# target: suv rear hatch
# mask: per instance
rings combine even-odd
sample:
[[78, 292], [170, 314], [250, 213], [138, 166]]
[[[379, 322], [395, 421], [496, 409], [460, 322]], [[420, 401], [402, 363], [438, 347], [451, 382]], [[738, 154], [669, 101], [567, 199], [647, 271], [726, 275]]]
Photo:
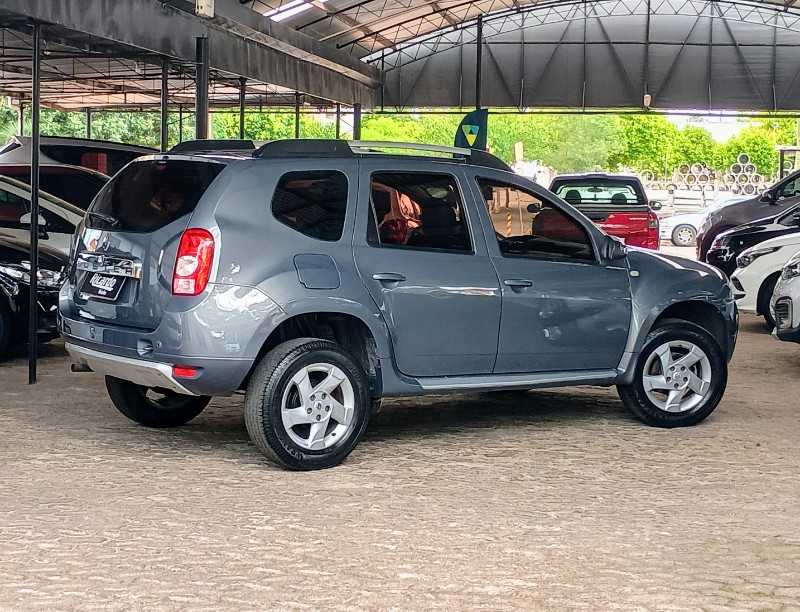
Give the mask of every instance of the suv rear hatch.
[[97, 196], [79, 230], [71, 260], [70, 281], [70, 307], [74, 315], [86, 319], [148, 330], [155, 330], [161, 322], [164, 309], [172, 296], [172, 279], [179, 242], [200, 199], [225, 166], [221, 161], [209, 158], [159, 155], [157, 159], [150, 156], [133, 162], [115, 176]]
[[655, 249], [659, 248], [659, 238], [658, 216], [651, 208], [640, 182], [634, 178], [598, 176], [589, 175], [585, 177], [567, 177], [554, 179], [550, 189], [585, 215], [608, 234], [620, 238], [628, 245]]

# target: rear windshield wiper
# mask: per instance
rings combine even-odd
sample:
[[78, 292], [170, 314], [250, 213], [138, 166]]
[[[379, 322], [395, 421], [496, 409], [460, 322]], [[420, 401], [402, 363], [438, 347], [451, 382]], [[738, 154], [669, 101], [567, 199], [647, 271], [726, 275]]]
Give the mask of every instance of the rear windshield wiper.
[[119, 220], [113, 216], [98, 212], [94, 211], [88, 211], [87, 216], [93, 217], [105, 222], [112, 226], [119, 224]]

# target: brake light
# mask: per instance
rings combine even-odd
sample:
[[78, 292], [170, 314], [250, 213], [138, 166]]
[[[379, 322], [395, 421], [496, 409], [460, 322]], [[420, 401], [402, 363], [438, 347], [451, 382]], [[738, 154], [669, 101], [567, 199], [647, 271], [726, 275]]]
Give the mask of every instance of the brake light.
[[659, 225], [659, 220], [657, 215], [652, 212], [648, 214], [648, 229], [658, 229]]
[[172, 283], [172, 295], [197, 296], [206, 288], [210, 276], [214, 247], [214, 238], [207, 230], [195, 228], [185, 230], [180, 241], [174, 271]]

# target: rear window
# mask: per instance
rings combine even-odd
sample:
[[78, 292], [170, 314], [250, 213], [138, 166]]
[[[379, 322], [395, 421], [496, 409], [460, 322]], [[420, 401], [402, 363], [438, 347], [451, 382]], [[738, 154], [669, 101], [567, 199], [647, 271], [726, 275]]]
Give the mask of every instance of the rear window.
[[111, 225], [95, 216], [87, 216], [87, 226], [135, 232], [151, 232], [193, 212], [201, 197], [225, 166], [219, 163], [172, 160], [160, 160], [134, 163], [115, 176], [98, 196], [90, 210], [115, 218], [117, 222]]
[[284, 174], [279, 181], [272, 199], [272, 212], [277, 220], [298, 232], [310, 237], [327, 241], [337, 241], [342, 237], [347, 203], [348, 181], [343, 173], [336, 171], [298, 171]]
[[[65, 170], [59, 167], [40, 167], [40, 190], [53, 195], [82, 209], [86, 210], [96, 195], [107, 181], [101, 176], [77, 169], [71, 170]], [[4, 168], [0, 172], [4, 175], [18, 180], [30, 186], [30, 168], [12, 169]]]
[[643, 203], [633, 184], [620, 181], [604, 181], [600, 179], [590, 179], [579, 181], [567, 181], [555, 184], [554, 193], [572, 205], [638, 205]]
[[92, 169], [112, 176], [132, 160], [146, 154], [133, 151], [111, 149], [100, 147], [69, 145], [42, 145], [41, 150], [45, 155], [62, 163], [72, 165], [76, 165]]

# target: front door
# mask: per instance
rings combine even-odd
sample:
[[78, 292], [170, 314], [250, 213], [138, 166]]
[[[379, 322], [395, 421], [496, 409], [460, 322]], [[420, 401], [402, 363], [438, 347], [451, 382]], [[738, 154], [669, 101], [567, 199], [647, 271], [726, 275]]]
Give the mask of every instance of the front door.
[[[614, 369], [619, 363], [627, 340], [631, 317], [631, 296], [626, 262], [600, 263], [585, 220], [547, 197], [545, 190], [534, 190], [509, 182], [476, 176], [476, 187], [488, 203], [484, 218], [491, 220], [493, 229], [489, 253], [498, 273], [502, 291], [502, 313], [496, 373], [510, 373]], [[498, 207], [497, 202], [505, 203], [506, 207]]]
[[431, 172], [421, 163], [402, 172], [387, 171], [378, 162], [362, 161], [357, 224], [354, 245], [355, 260], [360, 274], [389, 328], [397, 367], [404, 374], [416, 377], [479, 374], [491, 374], [496, 357], [501, 303], [499, 283], [493, 266], [488, 257], [480, 223], [476, 224], [474, 202], [470, 205], [456, 174]]

